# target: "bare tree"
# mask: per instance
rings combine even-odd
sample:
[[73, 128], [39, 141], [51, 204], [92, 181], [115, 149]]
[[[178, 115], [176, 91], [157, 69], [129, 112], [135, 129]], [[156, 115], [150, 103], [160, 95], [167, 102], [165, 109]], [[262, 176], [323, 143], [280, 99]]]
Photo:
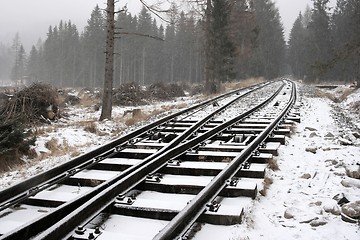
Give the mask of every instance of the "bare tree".
[[114, 17], [115, 13], [115, 0], [107, 0], [107, 10], [106, 8], [107, 16], [107, 24], [106, 51], [105, 53], [106, 57], [105, 62], [105, 75], [104, 82], [103, 97], [102, 110], [100, 118], [100, 121], [107, 119], [111, 119], [112, 115], [112, 96], [113, 80], [114, 58], [114, 43], [115, 21]]
[[[105, 72], [104, 83], [103, 96], [101, 116], [100, 117], [100, 121], [107, 119], [112, 119], [112, 104], [113, 86], [114, 64], [114, 52], [115, 34], [129, 34], [143, 36], [158, 39], [158, 38], [149, 35], [136, 33], [119, 32], [115, 33], [115, 14], [124, 11], [124, 9], [119, 11], [120, 12], [115, 12], [115, 0], [107, 0], [107, 6], [106, 10], [107, 20], [106, 27], [107, 25], [106, 36], [107, 34], [106, 41], [106, 46], [105, 57], [106, 55], [105, 64]], [[158, 5], [154, 5], [150, 6], [143, 0], [139, 0], [143, 5], [153, 13], [159, 17], [164, 20], [158, 13], [161, 12], [166, 12], [166, 10], [159, 10]]]

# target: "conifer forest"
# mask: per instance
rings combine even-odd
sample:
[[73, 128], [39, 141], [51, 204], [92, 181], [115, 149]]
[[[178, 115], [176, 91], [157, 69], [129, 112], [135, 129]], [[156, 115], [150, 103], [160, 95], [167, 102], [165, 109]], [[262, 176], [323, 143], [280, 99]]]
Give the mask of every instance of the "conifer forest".
[[[115, 15], [114, 75], [113, 81], [114, 87], [124, 83], [134, 82], [140, 85], [147, 85], [158, 82], [172, 83], [182, 82], [208, 84], [215, 92], [218, 83], [235, 79], [243, 79], [251, 77], [262, 77], [270, 79], [286, 75], [309, 82], [321, 80], [351, 82], [360, 80], [360, 0], [338, 0], [335, 9], [328, 8], [328, 0], [313, 0], [313, 5], [299, 14], [292, 27], [288, 41], [285, 40], [284, 31], [278, 9], [273, 0], [198, 0], [197, 11], [183, 11], [180, 4], [172, 4], [169, 10], [166, 22], [160, 20], [145, 6], [136, 16], [123, 9]], [[70, 21], [61, 21], [55, 26], [49, 26], [46, 38], [33, 45], [30, 49], [25, 49], [18, 34], [14, 36], [11, 46], [0, 42], [0, 79], [10, 79], [14, 81], [24, 78], [31, 82], [44, 82], [60, 87], [102, 87], [104, 80], [106, 32], [106, 13], [95, 5], [84, 29], [80, 29]]]

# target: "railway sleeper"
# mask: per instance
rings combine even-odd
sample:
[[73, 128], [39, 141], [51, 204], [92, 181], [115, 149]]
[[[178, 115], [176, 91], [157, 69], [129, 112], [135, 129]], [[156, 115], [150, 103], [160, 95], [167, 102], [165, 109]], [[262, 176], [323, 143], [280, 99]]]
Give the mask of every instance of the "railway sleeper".
[[[200, 185], [172, 184], [164, 184], [160, 181], [161, 182], [149, 182], [145, 181], [137, 186], [137, 190], [148, 191], [155, 191], [165, 193], [189, 194], [198, 194], [205, 186]], [[228, 186], [221, 191], [219, 195], [225, 197], [249, 197], [255, 200], [258, 190], [257, 183], [251, 181], [247, 182], [242, 179], [236, 186]]]
[[[115, 204], [110, 210], [109, 214], [114, 214], [134, 217], [156, 219], [161, 220], [165, 220], [169, 221], [176, 216], [179, 212], [178, 210], [164, 209], [151, 208], [143, 207], [131, 207], [133, 206]], [[237, 211], [231, 214], [227, 213], [206, 211], [199, 219], [199, 223], [205, 223], [217, 225], [230, 225], [241, 224], [243, 219], [244, 213], [244, 208], [240, 207]], [[219, 209], [221, 209], [221, 205]]]
[[[207, 174], [205, 172], [211, 172], [214, 166], [206, 167], [206, 163], [211, 162], [212, 165], [220, 165], [214, 170], [224, 168], [231, 159], [233, 159], [228, 156], [220, 156], [221, 161], [213, 161], [217, 159], [208, 159], [209, 161], [201, 161], [200, 159], [202, 157], [185, 160], [180, 160], [180, 158], [169, 161], [167, 167], [170, 169], [164, 168], [162, 169], [163, 173], [172, 173], [176, 174], [177, 171], [180, 174], [188, 170], [191, 175], [215, 175], [211, 173]], [[104, 160], [98, 164], [92, 167], [92, 169], [102, 170], [117, 171], [123, 171], [132, 166], [142, 161], [142, 159], [113, 158], [109, 158]], [[259, 154], [250, 158], [250, 162], [257, 164], [264, 164], [268, 161], [272, 159], [273, 155], [268, 153], [259, 153]], [[195, 174], [196, 170], [192, 170], [193, 168], [191, 166], [192, 162], [196, 162], [197, 168], [201, 174]]]
[[[233, 135], [248, 134], [250, 133], [255, 134], [260, 134], [262, 131], [262, 129], [251, 128], [245, 129], [245, 128], [243, 129], [233, 129], [224, 131], [223, 134], [230, 135], [235, 136]], [[291, 132], [291, 130], [287, 128], [278, 128], [273, 131], [273, 134], [277, 135], [281, 135], [290, 136]]]
[[[184, 207], [194, 198], [194, 195], [181, 195], [181, 196], [173, 194], [147, 191], [133, 191], [128, 192], [127, 197], [123, 196], [119, 199], [114, 200], [116, 201], [111, 205], [104, 211], [108, 214], [116, 214], [137, 217], [149, 218], [163, 220], [170, 220]], [[202, 222], [223, 225], [231, 225], [241, 223], [241, 218], [244, 212], [244, 207], [251, 205], [251, 199], [247, 197], [222, 197], [218, 196], [211, 203], [207, 204], [207, 209], [202, 217]], [[130, 199], [130, 205], [128, 202]]]
[[[215, 176], [221, 172], [225, 166], [211, 167], [206, 167], [206, 162], [200, 162], [192, 167], [190, 162], [182, 162], [178, 165], [169, 165], [169, 164], [165, 167], [159, 170], [160, 173], [165, 174], [181, 175], [204, 176]], [[238, 177], [261, 178], [265, 177], [266, 164], [259, 164], [253, 163], [255, 164], [251, 164], [249, 169], [243, 169], [234, 176]], [[200, 163], [202, 166], [201, 168]]]

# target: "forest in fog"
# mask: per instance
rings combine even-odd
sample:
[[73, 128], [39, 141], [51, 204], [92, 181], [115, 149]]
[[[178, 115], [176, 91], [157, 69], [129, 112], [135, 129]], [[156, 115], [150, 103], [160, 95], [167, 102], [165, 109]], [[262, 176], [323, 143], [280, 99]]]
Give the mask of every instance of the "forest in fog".
[[[360, 80], [360, 2], [356, 0], [338, 0], [335, 9], [329, 9], [327, 0], [313, 0], [313, 6], [300, 13], [293, 26], [287, 44], [285, 40], [279, 11], [272, 0], [203, 0], [203, 12], [184, 12], [174, 4], [170, 7], [168, 23], [160, 23], [145, 6], [136, 16], [124, 10], [116, 15], [116, 35], [114, 59], [114, 87], [124, 83], [134, 82], [143, 85], [147, 85], [157, 82], [176, 82], [203, 83], [211, 72], [218, 71], [213, 77], [223, 81], [253, 77], [263, 77], [270, 79], [285, 75], [292, 75], [296, 78], [308, 81], [329, 80], [351, 81]], [[9, 79], [16, 81], [24, 78], [29, 82], [42, 82], [61, 87], [102, 87], [104, 79], [105, 40], [106, 34], [106, 17], [103, 10], [95, 6], [85, 28], [81, 31], [70, 21], [61, 21], [57, 26], [49, 26], [46, 39], [37, 43], [30, 49], [24, 49], [19, 35], [14, 36], [11, 46], [0, 43], [0, 79]]]

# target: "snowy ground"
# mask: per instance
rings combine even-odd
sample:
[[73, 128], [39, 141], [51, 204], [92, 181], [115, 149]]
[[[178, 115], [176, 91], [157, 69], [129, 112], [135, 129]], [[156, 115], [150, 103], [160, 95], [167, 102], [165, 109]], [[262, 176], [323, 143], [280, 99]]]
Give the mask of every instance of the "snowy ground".
[[[281, 149], [277, 161], [280, 169], [269, 174], [274, 183], [268, 189], [266, 197], [260, 197], [247, 219], [246, 226], [244, 230], [246, 239], [354, 239], [360, 239], [360, 225], [344, 222], [339, 214], [340, 209], [333, 197], [338, 194], [344, 194], [352, 202], [360, 200], [360, 180], [350, 178], [346, 176], [346, 169], [358, 171], [360, 162], [360, 140], [353, 138], [351, 143], [347, 140], [352, 132], [357, 130], [352, 126], [344, 125], [339, 121], [338, 113], [333, 112], [333, 103], [326, 99], [308, 96], [302, 98], [301, 118], [302, 122], [295, 128], [295, 133]], [[358, 116], [353, 116], [354, 124], [359, 124]], [[357, 97], [353, 96], [355, 100], [360, 101], [360, 95], [357, 90]], [[340, 105], [343, 110], [348, 109], [346, 103]], [[343, 186], [349, 182], [353, 183], [349, 187]], [[348, 141], [350, 145], [342, 145]]]
[[[211, 233], [211, 239], [255, 240], [260, 239], [343, 239], [356, 240], [360, 239], [360, 228], [358, 223], [350, 223], [343, 221], [340, 214], [341, 208], [333, 198], [338, 194], [344, 194], [350, 202], [360, 201], [360, 180], [348, 177], [350, 171], [359, 174], [360, 154], [360, 140], [358, 136], [360, 124], [357, 105], [360, 101], [360, 89], [353, 93], [340, 103], [334, 103], [326, 98], [315, 96], [313, 87], [301, 86], [302, 98], [301, 118], [302, 122], [296, 125], [293, 136], [287, 139], [287, 145], [281, 147], [279, 155], [276, 159], [280, 170], [274, 171], [269, 169], [267, 174], [273, 181], [268, 190], [266, 196], [260, 196], [253, 201], [253, 206], [247, 209], [244, 224], [227, 227], [222, 227], [207, 225], [202, 227], [207, 233]], [[37, 152], [42, 152], [45, 159], [34, 164], [29, 161], [28, 166], [3, 174], [0, 179], [0, 189], [7, 187], [32, 175], [68, 160], [73, 156], [81, 153], [109, 141], [120, 133], [124, 134], [130, 130], [125, 124], [122, 116], [127, 109], [121, 108], [114, 109], [114, 121], [96, 122], [97, 134], [91, 133], [71, 122], [85, 122], [96, 119], [99, 113], [89, 108], [72, 109], [68, 119], [48, 127], [49, 128], [37, 142]], [[58, 145], [68, 150], [65, 155], [46, 158], [50, 150], [45, 146], [51, 139], [55, 139]], [[150, 107], [143, 107], [142, 112], [150, 112], [176, 103], [172, 102]], [[345, 87], [329, 91], [330, 94], [340, 94]], [[193, 99], [184, 99], [185, 105], [193, 103]], [[199, 233], [195, 238], [203, 239]]]
[[[204, 239], [208, 236], [212, 236], [211, 239], [252, 240], [264, 239], [283, 240], [293, 239], [310, 240], [315, 239], [319, 240], [338, 239], [356, 240], [360, 239], [360, 226], [356, 223], [348, 223], [342, 220], [340, 213], [342, 209], [333, 198], [338, 194], [344, 194], [351, 203], [360, 200], [360, 180], [348, 177], [345, 171], [353, 171], [358, 174], [360, 173], [360, 139], [356, 139], [351, 133], [355, 132], [359, 133], [359, 113], [353, 110], [354, 104], [360, 101], [360, 90], [358, 90], [341, 103], [334, 103], [328, 99], [314, 96], [314, 88], [301, 87], [303, 93], [301, 113], [301, 123], [297, 124], [293, 135], [287, 141], [287, 145], [280, 147], [279, 156], [275, 157], [280, 169], [276, 171], [268, 170], [267, 175], [273, 182], [269, 187], [265, 196], [260, 196], [253, 201], [253, 206], [247, 209], [244, 223], [240, 225], [225, 227], [206, 225], [202, 227], [203, 231], [196, 235], [195, 239]], [[356, 205], [360, 212], [360, 202]], [[334, 90], [330, 94], [337, 94]], [[343, 116], [347, 116], [346, 121]]]
[[[94, 105], [89, 104], [65, 107], [62, 111], [64, 117], [60, 118], [57, 122], [34, 129], [37, 134], [36, 146], [34, 148], [38, 156], [34, 159], [23, 159], [25, 164], [21, 166], [16, 166], [10, 171], [6, 173], [0, 174], [0, 190], [6, 188], [34, 175], [70, 160], [75, 157], [85, 153], [107, 143], [132, 131], [149, 122], [163, 117], [167, 114], [172, 113], [201, 101], [201, 97], [183, 97], [171, 101], [159, 102], [149, 105], [144, 106], [124, 107], [114, 106], [112, 112], [113, 120], [98, 121], [100, 114], [100, 110], [94, 110]], [[131, 112], [133, 109], [141, 109], [140, 114], [134, 117]], [[79, 94], [75, 91], [74, 95]]]

